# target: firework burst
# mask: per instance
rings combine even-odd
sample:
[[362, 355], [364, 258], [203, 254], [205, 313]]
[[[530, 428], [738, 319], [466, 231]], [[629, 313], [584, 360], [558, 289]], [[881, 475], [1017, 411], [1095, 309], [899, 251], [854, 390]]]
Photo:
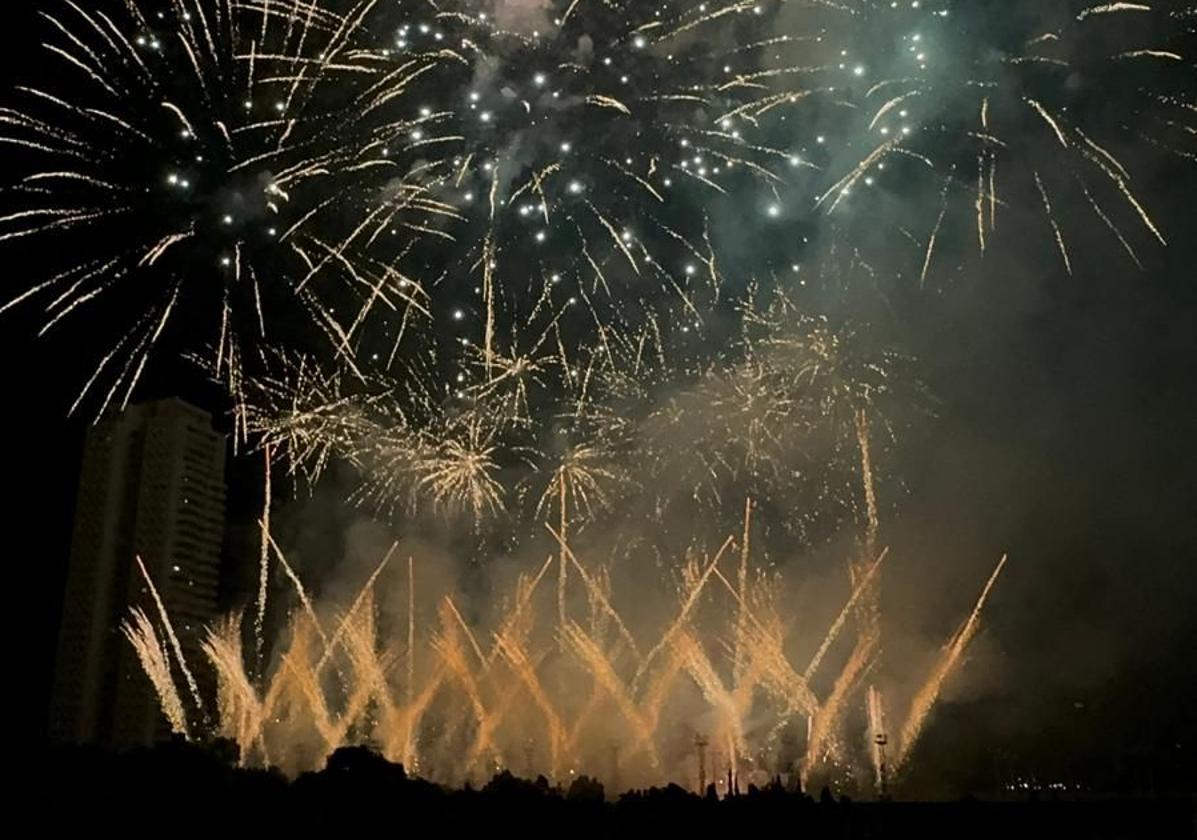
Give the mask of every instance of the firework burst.
[[[808, 158], [819, 168], [809, 181], [818, 209], [842, 217], [853, 231], [883, 207], [895, 230], [915, 240], [919, 250], [916, 274], [926, 283], [943, 248], [958, 254], [970, 239], [981, 256], [1008, 241], [1000, 218], [1038, 218], [1065, 271], [1074, 270], [1070, 232], [1095, 225], [1106, 230], [1135, 265], [1145, 245], [1166, 243], [1164, 229], [1135, 188], [1134, 170], [1150, 158], [1194, 159], [1191, 61], [1180, 41], [1178, 21], [1192, 18], [1190, 4], [1019, 2], [1000, 5], [954, 2], [903, 4], [855, 0], [841, 4], [779, 4], [777, 26], [790, 46], [751, 81], [784, 80], [785, 90], [763, 96], [750, 112], [758, 116], [776, 108], [803, 107], [818, 127]], [[1059, 210], [1064, 203], [1088, 209], [1065, 220]]]
[[98, 310], [111, 318], [116, 336], [79, 398], [97, 389], [100, 408], [129, 400], [156, 345], [211, 348], [211, 368], [234, 392], [240, 387], [248, 342], [300, 340], [308, 331], [353, 367], [352, 344], [371, 308], [420, 306], [417, 291], [394, 265], [377, 263], [366, 237], [356, 234], [364, 219], [394, 224], [435, 211], [413, 187], [396, 182], [384, 191], [376, 153], [377, 127], [363, 121], [357, 107], [362, 78], [373, 70], [372, 58], [356, 49], [362, 22], [317, 2], [131, 2], [98, 9], [65, 0], [41, 13], [49, 34], [45, 49], [64, 79], [17, 88], [20, 106], [0, 110], [1, 141], [16, 149], [28, 172], [8, 193], [18, 208], [0, 218], [0, 240], [32, 240], [44, 252], [55, 247], [70, 259], [43, 258], [50, 277], [6, 300], [4, 309], [26, 301], [45, 306], [45, 331], [73, 315]]

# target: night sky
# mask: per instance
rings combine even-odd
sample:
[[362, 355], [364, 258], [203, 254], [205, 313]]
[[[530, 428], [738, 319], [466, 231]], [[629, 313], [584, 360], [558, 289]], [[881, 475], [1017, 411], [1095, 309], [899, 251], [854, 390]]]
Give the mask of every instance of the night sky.
[[[948, 697], [922, 748], [939, 757], [924, 772], [965, 780], [984, 756], [1008, 753], [1049, 768], [1077, 768], [1124, 755], [1191, 776], [1197, 761], [1197, 612], [1197, 318], [1197, 229], [1192, 208], [1197, 172], [1192, 161], [1160, 160], [1146, 153], [1134, 184], [1171, 244], [1141, 249], [1142, 271], [1122, 258], [1099, 223], [1071, 230], [1072, 276], [1063, 273], [1051, 239], [1028, 235], [992, 248], [982, 262], [966, 251], [948, 252], [937, 280], [919, 291], [916, 271], [884, 282], [881, 292], [904, 346], [921, 361], [923, 378], [936, 399], [936, 417], [900, 456], [899, 470], [909, 491], [895, 520], [887, 524], [887, 542], [910, 573], [892, 576], [895, 610], [914, 632], [938, 635], [945, 615], [958, 615], [998, 556], [1008, 551], [1011, 563], [990, 607], [969, 676]], [[66, 413], [97, 354], [95, 338], [112, 326], [82, 318], [42, 339], [36, 306], [0, 315], [0, 367], [10, 500], [6, 503], [10, 597], [19, 618], [10, 624], [24, 673], [11, 679], [34, 722], [45, 718], [86, 414], [69, 420]], [[33, 2], [3, 12], [1, 88], [46, 73], [35, 44], [46, 27], [34, 21]], [[168, 347], [137, 393], [140, 398], [180, 394], [220, 414], [221, 389], [202, 383], [189, 365], [170, 361]], [[230, 490], [231, 554], [257, 515], [260, 488], [255, 471], [234, 464]], [[41, 274], [35, 248], [0, 249], [0, 300], [7, 300]], [[1053, 209], [1064, 220], [1092, 212], [1074, 195]], [[7, 153], [0, 160], [0, 180], [11, 181]], [[816, 265], [821, 257], [811, 250], [800, 256]], [[902, 616], [904, 602], [920, 606]]]

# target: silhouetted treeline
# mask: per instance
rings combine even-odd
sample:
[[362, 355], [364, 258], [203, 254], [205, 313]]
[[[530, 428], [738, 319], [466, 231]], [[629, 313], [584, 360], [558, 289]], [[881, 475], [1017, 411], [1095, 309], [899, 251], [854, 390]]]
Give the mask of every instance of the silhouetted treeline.
[[541, 777], [532, 782], [501, 772], [483, 787], [452, 790], [415, 777], [366, 748], [344, 748], [331, 755], [324, 770], [289, 780], [276, 771], [238, 769], [227, 744], [202, 747], [179, 742], [120, 755], [74, 746], [47, 751], [38, 770], [35, 818], [40, 836], [106, 835], [110, 831], [162, 834], [242, 836], [251, 831], [270, 837], [290, 835], [427, 837], [552, 838], [740, 838], [750, 831], [797, 838], [1069, 838], [1144, 838], [1193, 837], [1197, 829], [1193, 798], [1164, 800], [1078, 801], [1035, 799], [1018, 802], [986, 802], [970, 799], [945, 803], [857, 802], [835, 798], [825, 789], [817, 799], [776, 783], [720, 797], [711, 786], [703, 797], [675, 785], [607, 797], [600, 782], [582, 776], [563, 789]]

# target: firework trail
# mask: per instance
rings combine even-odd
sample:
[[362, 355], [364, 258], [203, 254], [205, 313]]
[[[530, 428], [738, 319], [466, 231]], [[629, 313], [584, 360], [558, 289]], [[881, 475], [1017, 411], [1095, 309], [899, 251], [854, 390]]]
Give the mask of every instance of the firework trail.
[[[637, 645], [633, 636], [601, 587], [586, 570], [573, 554], [565, 543], [563, 538], [549, 526], [546, 526], [551, 534], [558, 540], [563, 554], [570, 562], [576, 570], [586, 589], [587, 594], [598, 608], [596, 612], [614, 623], [620, 635], [637, 659], [641, 659]], [[559, 589], [558, 596], [558, 606], [559, 612], [563, 605], [562, 594]]]
[[285, 573], [294, 586], [304, 610], [310, 620], [312, 628], [316, 631], [327, 649], [329, 645], [329, 641], [322, 627], [313, 604], [302, 582], [290, 565], [269, 531], [265, 530], [265, 521], [259, 521], [259, 527], [266, 536], [268, 542]]
[[521, 645], [509, 637], [502, 636], [496, 639], [496, 643], [502, 656], [525, 689], [544, 718], [544, 722], [548, 729], [550, 755], [549, 760], [549, 769], [556, 776], [560, 767], [562, 748], [567, 739], [565, 727], [552, 700], [545, 690], [538, 676], [534, 665]]
[[744, 643], [748, 633], [749, 612], [748, 595], [748, 573], [750, 549], [750, 530], [753, 501], [749, 498], [745, 501], [744, 524], [741, 542], [740, 560], [737, 577], [737, 598], [739, 610], [734, 638], [733, 663], [733, 673], [738, 683], [741, 679], [745, 665], [745, 656]]
[[263, 449], [264, 473], [264, 490], [263, 509], [260, 528], [260, 545], [258, 589], [254, 622], [254, 639], [257, 670], [261, 669], [264, 644], [264, 630], [269, 580], [269, 542], [272, 482], [271, 477], [272, 449], [267, 445]]
[[635, 680], [637, 685], [657, 657], [672, 643], [675, 636], [682, 631], [699, 601], [708, 581], [715, 570], [721, 557], [734, 542], [734, 537], [728, 537], [706, 566], [701, 575], [684, 585], [684, 597], [677, 615], [656, 644], [642, 659]]
[[408, 557], [408, 564], [407, 644], [406, 657], [406, 675], [407, 691], [406, 702], [411, 705], [415, 688], [415, 643], [416, 633], [414, 557]]
[[142, 577], [155, 604], [177, 663], [184, 676], [197, 710], [203, 715], [204, 707], [197, 683], [185, 659], [180, 641], [172, 625], [168, 611], [140, 556], [136, 556], [135, 560]]
[[361, 589], [350, 608], [338, 625], [331, 639], [327, 641], [325, 650], [317, 664], [317, 675], [321, 672], [334, 653], [345, 633], [353, 628], [354, 617], [360, 613], [368, 613], [375, 582], [385, 569], [398, 547], [398, 543], [393, 543]]
[[799, 768], [799, 776], [804, 787], [814, 767], [839, 748], [832, 742], [836, 735], [849, 698], [874, 663], [877, 652], [876, 641], [866, 639], [857, 644], [843, 669], [837, 676], [830, 693], [817, 712], [810, 719], [810, 732], [805, 756]]
[[574, 622], [564, 628], [565, 640], [578, 657], [594, 676], [596, 681], [615, 702], [626, 724], [631, 727], [635, 738], [631, 752], [642, 747], [648, 750], [648, 760], [655, 768], [659, 763], [653, 744], [653, 727], [650, 721], [646, 720], [634, 699], [629, 688], [618, 675], [610, 661], [594, 639]]
[[[256, 746], [263, 750], [263, 758], [268, 763], [270, 758], [260, 734], [262, 725], [263, 709], [251, 680], [245, 671], [241, 637], [241, 614], [233, 613], [211, 627], [202, 646], [204, 652], [218, 677], [218, 706], [219, 734], [238, 744], [240, 749], [240, 765], [245, 766], [250, 750]], [[261, 670], [260, 653], [254, 652], [259, 674]]]
[[853, 611], [864, 594], [868, 590], [874, 576], [889, 552], [886, 548], [871, 565], [860, 579], [854, 583], [852, 594], [832, 625], [807, 667], [803, 676], [804, 680], [809, 680], [816, 672]]
[[[860, 456], [860, 470], [865, 502], [866, 523], [864, 545], [864, 556], [855, 562], [850, 562], [850, 569], [855, 579], [877, 568], [875, 563], [871, 569], [869, 563], [876, 554], [878, 534], [880, 527], [874, 474], [871, 455], [869, 416], [864, 408], [858, 408], [855, 413], [854, 423]], [[866, 587], [860, 606], [861, 634], [880, 639], [880, 595], [878, 583], [872, 582]]]
[[927, 680], [914, 696], [909, 713], [901, 729], [901, 742], [897, 762], [899, 766], [909, 758], [925, 725], [928, 716], [942, 689], [944, 682], [953, 672], [961, 657], [979, 628], [980, 615], [992, 589], [1007, 562], [1007, 556], [1003, 555], [987, 582], [970, 615], [943, 649]]
[[172, 676], [168, 653], [159, 640], [153, 624], [141, 608], [133, 608], [128, 619], [122, 621], [121, 632], [134, 648], [144, 672], [155, 689], [162, 710], [173, 732], [190, 739], [186, 713]]

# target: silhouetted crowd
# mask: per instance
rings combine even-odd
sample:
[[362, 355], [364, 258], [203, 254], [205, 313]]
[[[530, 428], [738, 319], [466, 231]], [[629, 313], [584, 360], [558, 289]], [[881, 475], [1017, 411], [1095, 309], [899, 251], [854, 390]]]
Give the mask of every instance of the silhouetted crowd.
[[38, 770], [37, 836], [107, 836], [113, 830], [127, 835], [230, 835], [358, 837], [366, 833], [398, 837], [554, 838], [719, 838], [737, 840], [755, 832], [799, 838], [1037, 838], [1153, 838], [1197, 836], [1193, 798], [1165, 800], [1079, 801], [1040, 800], [988, 802], [968, 798], [957, 802], [854, 802], [825, 790], [817, 798], [787, 788], [778, 781], [720, 796], [712, 785], [701, 796], [676, 785], [625, 792], [609, 799], [601, 783], [582, 775], [563, 788], [541, 777], [531, 782], [502, 771], [480, 788], [451, 789], [407, 775], [404, 769], [364, 747], [342, 748], [329, 757], [325, 769], [290, 780], [277, 771], [238, 768], [228, 746], [175, 743], [118, 754], [82, 747], [62, 747], [47, 751]]

